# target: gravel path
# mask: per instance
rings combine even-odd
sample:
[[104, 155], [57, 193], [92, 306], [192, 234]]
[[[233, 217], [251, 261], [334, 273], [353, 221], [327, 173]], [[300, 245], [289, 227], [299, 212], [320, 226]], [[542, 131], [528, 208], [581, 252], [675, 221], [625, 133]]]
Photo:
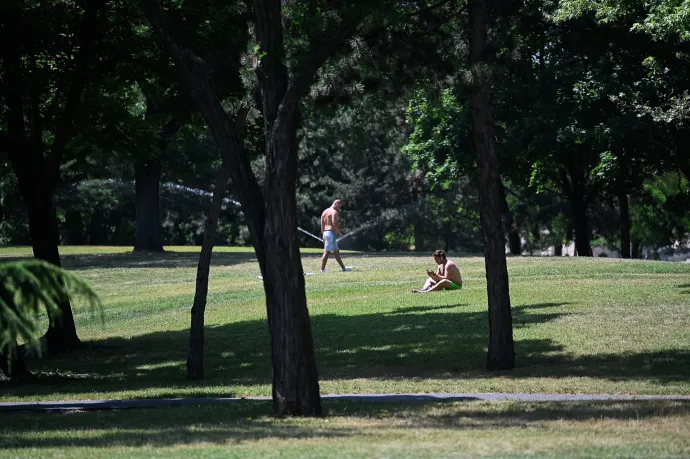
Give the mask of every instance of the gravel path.
[[[428, 393], [424, 394], [347, 394], [323, 395], [321, 400], [347, 400], [365, 402], [402, 402], [451, 400], [462, 401], [493, 401], [510, 400], [530, 402], [585, 402], [608, 401], [638, 401], [642, 400], [661, 401], [685, 401], [690, 402], [690, 395], [634, 395], [612, 394], [555, 394], [535, 393], [531, 394], [509, 393]], [[111, 400], [85, 400], [63, 401], [29, 402], [10, 402], [0, 403], [0, 412], [27, 411], [42, 411], [99, 410], [166, 407], [171, 406], [184, 406], [206, 404], [234, 403], [243, 400], [269, 401], [272, 397], [264, 396], [254, 397], [198, 397], [153, 399]]]

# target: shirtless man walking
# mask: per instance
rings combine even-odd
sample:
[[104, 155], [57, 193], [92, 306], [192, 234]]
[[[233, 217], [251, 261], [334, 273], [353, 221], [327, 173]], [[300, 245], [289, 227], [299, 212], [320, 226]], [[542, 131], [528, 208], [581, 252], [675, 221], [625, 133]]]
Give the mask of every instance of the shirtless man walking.
[[326, 273], [326, 265], [331, 251], [334, 255], [336, 260], [343, 271], [351, 271], [352, 267], [346, 267], [343, 263], [341, 259], [337, 242], [337, 236], [342, 236], [338, 220], [338, 212], [342, 205], [340, 200], [336, 199], [330, 207], [324, 210], [321, 216], [321, 228], [324, 244], [324, 252], [322, 258], [321, 273]]
[[457, 265], [446, 257], [445, 252], [441, 250], [437, 250], [432, 254], [438, 266], [436, 273], [430, 270], [427, 270], [428, 277], [424, 285], [421, 289], [412, 290], [413, 293], [425, 293], [443, 290], [443, 289], [450, 290], [460, 289], [462, 286], [462, 281], [461, 274]]

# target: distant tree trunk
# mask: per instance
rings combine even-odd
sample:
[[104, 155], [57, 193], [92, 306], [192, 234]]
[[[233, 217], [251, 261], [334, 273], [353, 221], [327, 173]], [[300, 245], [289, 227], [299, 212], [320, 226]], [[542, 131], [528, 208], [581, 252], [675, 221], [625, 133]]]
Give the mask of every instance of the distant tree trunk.
[[562, 256], [562, 244], [555, 244], [554, 247], [554, 256]]
[[159, 252], [163, 251], [160, 217], [160, 194], [161, 162], [159, 158], [135, 162], [135, 196], [136, 218], [136, 237], [134, 251], [148, 251]]
[[508, 244], [511, 255], [521, 255], [522, 249], [521, 240], [516, 219], [514, 215], [510, 210], [506, 196], [505, 188], [499, 176], [499, 184], [498, 182], [499, 189], [503, 198], [502, 203], [502, 215], [504, 227], [507, 234]]
[[204, 372], [204, 316], [207, 299], [210, 267], [212, 252], [215, 241], [218, 225], [218, 221], [230, 173], [228, 165], [224, 162], [221, 168], [218, 180], [215, 188], [206, 222], [205, 232], [197, 269], [196, 288], [193, 305], [191, 311], [191, 320], [189, 344], [187, 363], [187, 376], [189, 380], [198, 380], [203, 378]]
[[574, 218], [575, 238], [575, 249], [578, 256], [592, 256], [592, 250], [590, 242], [590, 234], [587, 211], [588, 205], [584, 200], [577, 199], [575, 196], [571, 203]]
[[630, 225], [629, 207], [628, 196], [624, 189], [619, 192], [620, 221], [621, 237], [621, 258], [630, 258], [630, 250], [631, 246], [630, 231], [631, 223]]
[[514, 367], [515, 360], [509, 287], [505, 250], [505, 242], [502, 221], [502, 209], [505, 196], [498, 187], [499, 180], [495, 148], [493, 110], [489, 78], [485, 59], [488, 15], [486, 2], [482, 0], [469, 0], [470, 61], [472, 65], [473, 89], [471, 97], [472, 107], [474, 139], [476, 152], [482, 227], [484, 235], [484, 246], [487, 283], [490, 331], [487, 364], [488, 370], [510, 369]]
[[639, 241], [635, 240], [632, 243], [631, 258], [636, 259], [640, 258], [641, 253], [640, 252], [640, 247], [641, 245]]
[[583, 180], [584, 180], [580, 164], [570, 164], [560, 170], [561, 184], [566, 195], [569, 201], [572, 213], [572, 225], [575, 232], [575, 249], [578, 256], [592, 256], [592, 250], [590, 241], [591, 237], [589, 225], [588, 209], [589, 205]]
[[415, 214], [414, 227], [414, 237], [415, 251], [418, 252], [422, 251], [426, 249], [425, 244], [424, 236], [423, 215], [423, 193], [417, 190], [413, 190], [413, 199], [417, 204], [417, 209]]

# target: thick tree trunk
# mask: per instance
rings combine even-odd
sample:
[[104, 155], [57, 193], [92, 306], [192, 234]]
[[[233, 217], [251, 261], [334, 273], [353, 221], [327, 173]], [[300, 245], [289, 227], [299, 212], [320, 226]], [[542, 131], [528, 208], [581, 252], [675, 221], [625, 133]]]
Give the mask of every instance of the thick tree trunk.
[[[105, 0], [95, 0], [86, 3], [79, 29], [79, 47], [70, 70], [63, 72], [67, 89], [64, 94], [58, 91], [53, 97], [59, 101], [64, 95], [63, 107], [54, 118], [53, 140], [50, 148], [43, 144], [38, 96], [40, 92], [33, 86], [39, 82], [23, 77], [21, 44], [24, 34], [30, 29], [24, 19], [22, 2], [11, 1], [0, 16], [4, 56], [3, 63], [5, 86], [12, 89], [6, 95], [7, 115], [7, 129], [9, 140], [8, 155], [19, 184], [20, 191], [28, 209], [30, 234], [35, 257], [60, 266], [56, 212], [53, 202], [53, 193], [60, 176], [60, 167], [65, 150], [74, 129], [74, 119], [80, 106], [83, 92], [93, 74], [91, 66], [96, 54], [96, 45], [105, 28]], [[45, 338], [48, 352], [55, 352], [75, 347], [81, 344], [77, 335], [69, 299], [66, 295], [59, 305], [61, 312], [59, 319], [51, 322]], [[33, 107], [33, 135], [27, 137], [24, 108], [24, 83], [28, 83]], [[29, 66], [34, 57], [29, 58]]]
[[218, 225], [218, 221], [230, 173], [228, 166], [224, 163], [220, 171], [218, 180], [215, 188], [206, 222], [204, 237], [197, 269], [196, 288], [193, 305], [191, 311], [191, 320], [189, 346], [187, 362], [187, 376], [189, 380], [198, 380], [203, 378], [204, 372], [204, 320], [205, 308], [207, 300], [210, 266]]
[[303, 272], [297, 234], [296, 185], [297, 157], [295, 114], [292, 119], [281, 119], [283, 129], [275, 129], [267, 156], [266, 205], [266, 218], [264, 236], [265, 251], [271, 254], [273, 260], [265, 266], [264, 288], [266, 293], [269, 330], [270, 330], [273, 367], [273, 395], [274, 411], [283, 414], [316, 415], [321, 414], [321, 403], [313, 340], [306, 298]]
[[580, 195], [573, 195], [571, 199], [571, 204], [574, 221], [575, 237], [575, 249], [577, 253], [577, 256], [592, 256], [592, 250], [590, 242], [590, 233], [588, 219], [588, 205]]
[[[8, 156], [17, 179], [20, 192], [28, 210], [29, 230], [34, 256], [57, 266], [61, 266], [58, 245], [59, 239], [56, 214], [52, 196], [52, 190], [47, 182], [44, 157], [39, 145], [35, 145], [26, 138], [22, 97], [21, 59], [18, 48], [14, 46], [7, 46], [5, 52], [6, 84], [14, 89], [7, 94], [8, 116], [8, 136], [10, 140]], [[69, 300], [66, 296], [59, 306], [61, 312], [59, 320], [51, 320], [48, 332], [45, 337], [48, 352], [57, 352], [80, 345]]]
[[[24, 198], [28, 208], [29, 218], [29, 229], [34, 257], [48, 262], [56, 266], [61, 266], [58, 244], [59, 240], [56, 213], [52, 199], [44, 189], [37, 193], [34, 200]], [[59, 352], [80, 346], [81, 342], [78, 337], [69, 298], [65, 295], [59, 305], [60, 309], [60, 314], [58, 318], [50, 320], [49, 328], [45, 336], [46, 346], [49, 352]]]
[[502, 205], [504, 198], [502, 191], [498, 189], [499, 180], [495, 147], [491, 92], [486, 67], [485, 54], [487, 35], [487, 6], [484, 0], [469, 0], [470, 56], [473, 74], [473, 90], [471, 98], [472, 105], [474, 138], [476, 153], [482, 226], [484, 235], [485, 265], [486, 269], [490, 331], [487, 362], [487, 368], [491, 370], [514, 368], [515, 359], [509, 287], [502, 220]]
[[556, 244], [554, 247], [554, 256], [562, 256], [562, 244]]
[[630, 232], [631, 225], [630, 221], [628, 196], [624, 189], [619, 192], [620, 221], [621, 239], [621, 258], [630, 258], [631, 239]]
[[160, 216], [160, 195], [161, 161], [157, 158], [135, 163], [135, 195], [136, 217], [136, 237], [134, 251], [148, 251], [159, 252], [163, 251]]

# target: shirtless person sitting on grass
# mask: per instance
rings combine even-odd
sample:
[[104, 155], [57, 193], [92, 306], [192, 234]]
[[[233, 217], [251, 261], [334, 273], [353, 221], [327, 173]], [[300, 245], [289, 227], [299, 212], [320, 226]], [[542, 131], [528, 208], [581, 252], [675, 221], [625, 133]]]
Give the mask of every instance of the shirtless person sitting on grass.
[[462, 288], [462, 281], [461, 274], [457, 265], [446, 257], [445, 253], [441, 250], [436, 250], [433, 254], [434, 259], [438, 265], [438, 269], [435, 273], [431, 270], [427, 270], [428, 278], [422, 288], [412, 290], [413, 293], [425, 293], [443, 290], [453, 290]]

